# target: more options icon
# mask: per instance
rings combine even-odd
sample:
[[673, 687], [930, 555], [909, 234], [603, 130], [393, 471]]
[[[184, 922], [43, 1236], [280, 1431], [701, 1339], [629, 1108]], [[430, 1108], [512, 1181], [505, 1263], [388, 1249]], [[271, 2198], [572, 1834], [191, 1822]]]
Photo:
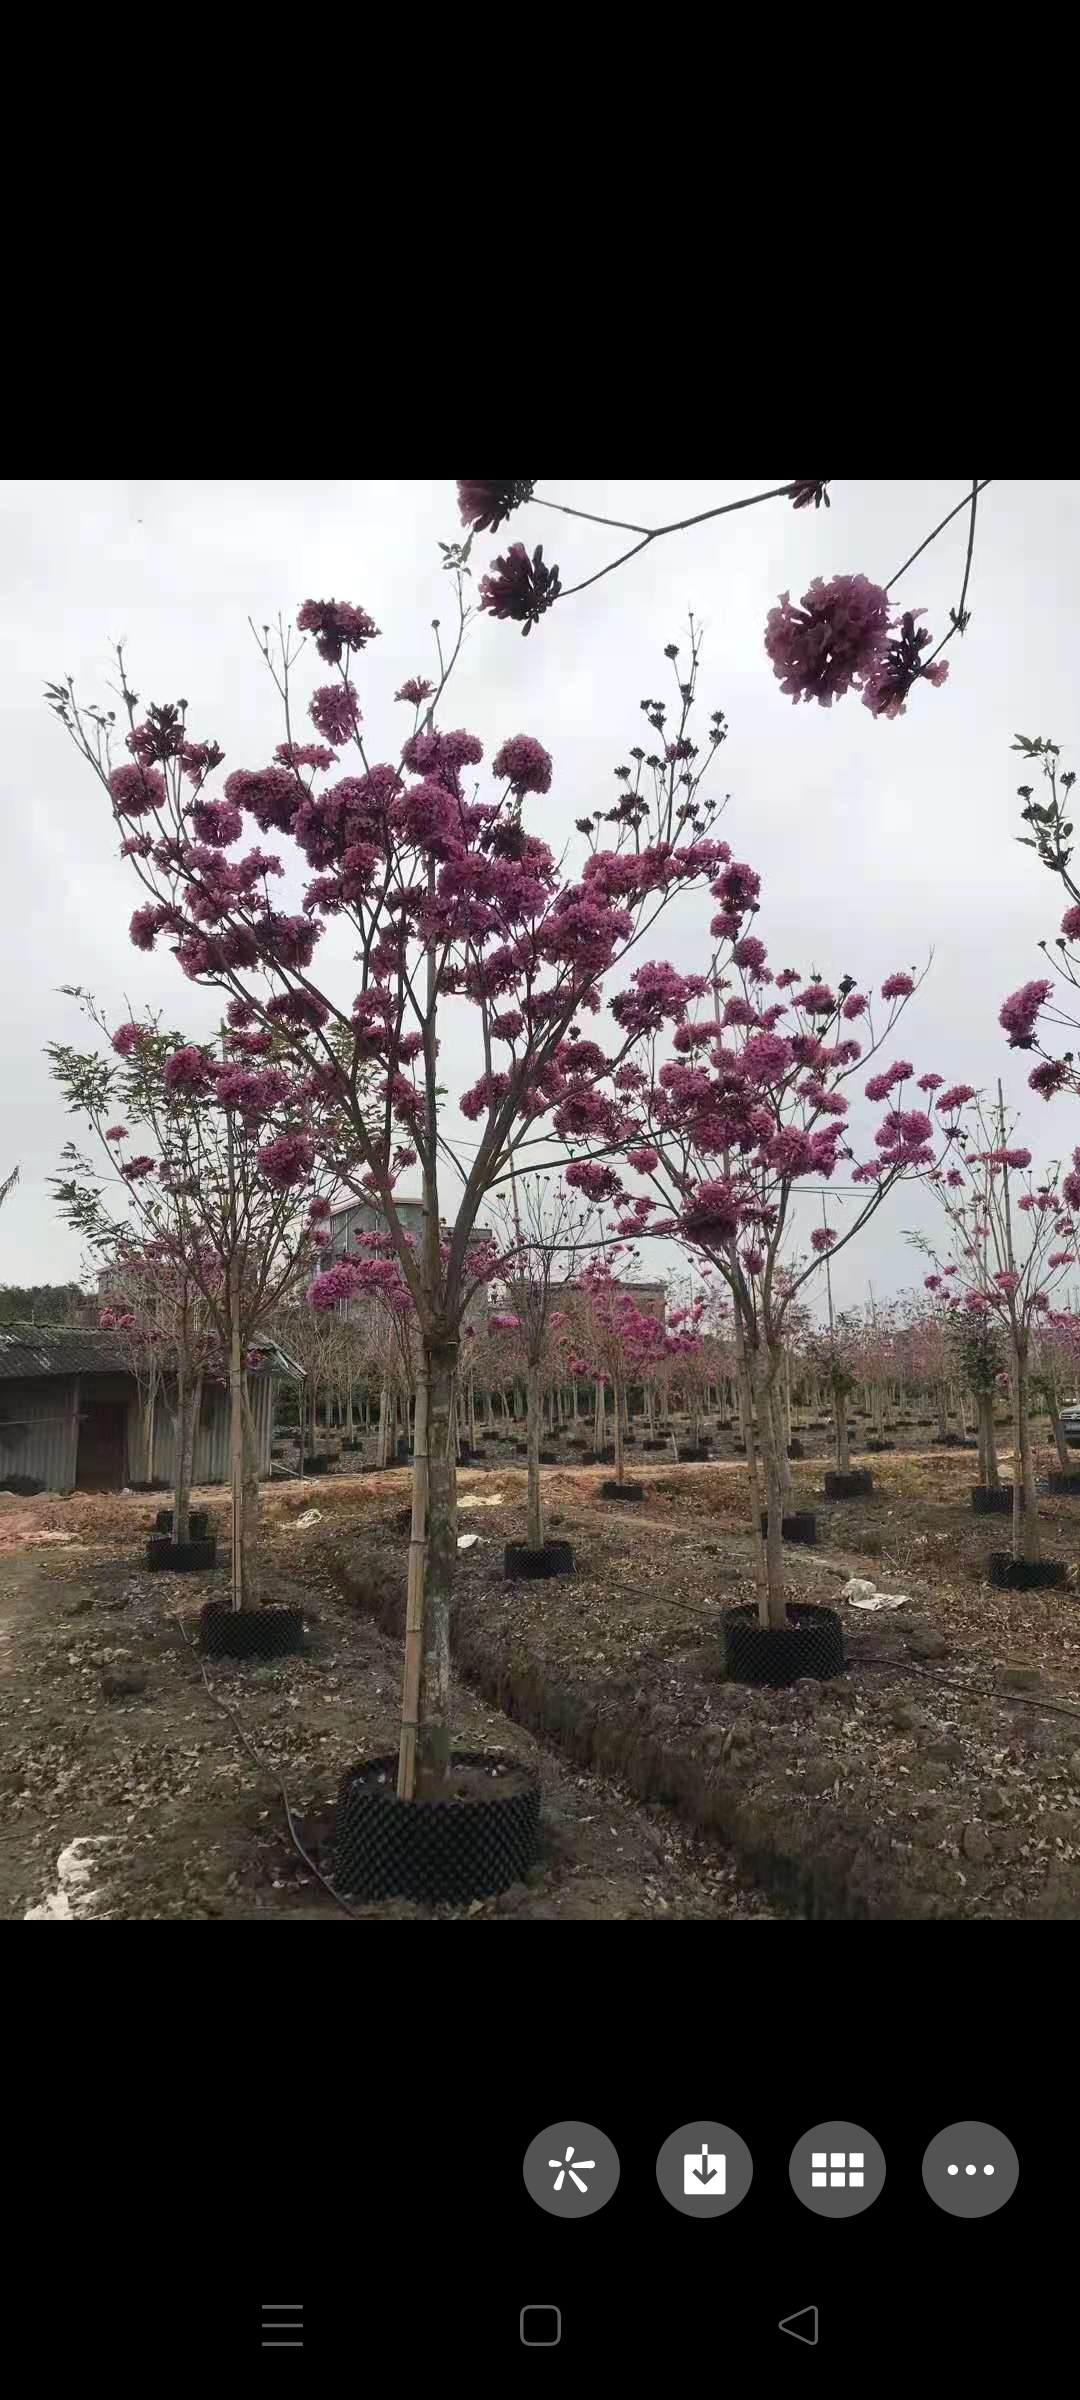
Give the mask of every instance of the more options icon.
[[924, 2154], [922, 2168], [923, 2183], [933, 2202], [946, 2213], [965, 2218], [983, 2217], [996, 2212], [1012, 2197], [1019, 2179], [1019, 2157], [1012, 2143], [999, 2129], [980, 2121], [958, 2121], [933, 2137]]

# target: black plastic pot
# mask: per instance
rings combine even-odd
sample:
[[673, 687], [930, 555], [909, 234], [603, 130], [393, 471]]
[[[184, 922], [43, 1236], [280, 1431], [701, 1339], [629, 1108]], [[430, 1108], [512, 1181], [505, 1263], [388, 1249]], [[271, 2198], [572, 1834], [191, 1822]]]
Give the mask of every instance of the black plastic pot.
[[526, 1877], [535, 1862], [539, 1844], [539, 1786], [531, 1780], [522, 1786], [519, 1769], [506, 1789], [500, 1789], [498, 1770], [520, 1765], [500, 1753], [456, 1752], [451, 1765], [492, 1769], [490, 1797], [399, 1800], [396, 1793], [397, 1755], [389, 1755], [362, 1763], [345, 1774], [340, 1787], [335, 1832], [335, 1881], [341, 1889], [367, 1901], [404, 1896], [421, 1901], [466, 1901], [501, 1891]]
[[825, 1497], [830, 1500], [841, 1500], [866, 1496], [873, 1491], [873, 1472], [868, 1469], [855, 1469], [844, 1472], [837, 1470], [826, 1472], [824, 1479]]
[[865, 1445], [867, 1452], [877, 1454], [893, 1450], [896, 1446], [892, 1440], [880, 1437], [868, 1436]]
[[[971, 1505], [973, 1513], [1011, 1515], [1013, 1507], [1013, 1487], [1011, 1483], [994, 1486], [977, 1485], [971, 1488]], [[1024, 1502], [1021, 1495], [1021, 1507]]]
[[363, 1446], [363, 1437], [346, 1437], [342, 1443], [342, 1449], [351, 1452], [359, 1451]]
[[305, 1458], [303, 1462], [303, 1471], [307, 1475], [324, 1473], [332, 1462], [328, 1453], [316, 1453]]
[[583, 1437], [575, 1436], [568, 1436], [566, 1443], [567, 1448], [577, 1450], [584, 1450], [587, 1446]]
[[600, 1487], [601, 1498], [637, 1502], [644, 1498], [644, 1487], [639, 1482], [620, 1482], [614, 1479], [604, 1480]]
[[598, 1463], [596, 1454], [594, 1450], [586, 1448], [581, 1452], [581, 1464], [585, 1466], [592, 1466]]
[[526, 1442], [515, 1442], [513, 1446], [516, 1455], [523, 1456], [527, 1456], [528, 1446]]
[[[813, 1511], [803, 1510], [781, 1515], [782, 1540], [811, 1545], [816, 1544], [816, 1516]], [[762, 1511], [760, 1519], [762, 1535], [767, 1537], [768, 1527], [768, 1511]]]
[[504, 1578], [508, 1580], [548, 1578], [573, 1572], [574, 1563], [572, 1547], [567, 1541], [547, 1540], [540, 1549], [530, 1548], [526, 1543], [511, 1543], [506, 1545], [504, 1553]]
[[[205, 1539], [209, 1528], [209, 1517], [207, 1511], [190, 1511], [189, 1516], [189, 1538], [194, 1541]], [[173, 1511], [169, 1508], [158, 1511], [155, 1521], [155, 1531], [159, 1534], [167, 1534], [171, 1537]]]
[[[153, 1478], [148, 1480], [132, 1481], [128, 1488], [132, 1491], [142, 1494], [152, 1494], [168, 1491], [172, 1488], [167, 1479]], [[10, 1488], [10, 1486], [0, 1488]]]
[[991, 1552], [987, 1561], [988, 1580], [997, 1588], [1023, 1590], [1062, 1586], [1066, 1583], [1067, 1571], [1066, 1561], [1052, 1559], [1027, 1560], [1013, 1558], [1009, 1552]]
[[538, 1463], [551, 1465], [557, 1463], [557, 1458], [555, 1453], [548, 1451], [541, 1450], [538, 1454]]
[[805, 1455], [804, 1444], [795, 1436], [787, 1445], [787, 1454], [789, 1459], [796, 1460], [803, 1459]]
[[235, 1611], [221, 1602], [210, 1602], [201, 1609], [199, 1624], [199, 1648], [212, 1657], [240, 1657], [269, 1658], [298, 1652], [303, 1645], [303, 1613], [300, 1607], [248, 1607]]
[[955, 1448], [964, 1447], [964, 1437], [954, 1432], [949, 1432], [944, 1435], [939, 1434], [933, 1435], [931, 1446]]
[[696, 1446], [688, 1444], [680, 1447], [679, 1455], [680, 1463], [707, 1463], [711, 1457], [711, 1447], [708, 1443]]
[[150, 1569], [174, 1572], [196, 1572], [212, 1569], [216, 1562], [217, 1544], [215, 1535], [174, 1545], [169, 1536], [156, 1535], [150, 1537], [146, 1546], [147, 1565]]
[[668, 1446], [667, 1442], [660, 1438], [646, 1438], [642, 1445], [644, 1450], [655, 1453], [666, 1450]]
[[723, 1612], [724, 1657], [726, 1673], [732, 1681], [776, 1688], [806, 1677], [825, 1680], [844, 1672], [843, 1627], [837, 1610], [802, 1602], [789, 1604], [787, 1627], [762, 1628], [754, 1604], [746, 1604]]
[[746, 1444], [744, 1439], [740, 1437], [733, 1437], [732, 1446], [733, 1450], [739, 1454], [745, 1454], [746, 1448]]
[[35, 1496], [41, 1493], [45, 1488], [43, 1481], [27, 1474], [16, 1473], [6, 1478], [0, 1485], [0, 1489], [14, 1496]]
[[1049, 1494], [1057, 1496], [1080, 1495], [1080, 1471], [1061, 1472], [1057, 1471], [1048, 1474], [1046, 1480], [1046, 1489]]

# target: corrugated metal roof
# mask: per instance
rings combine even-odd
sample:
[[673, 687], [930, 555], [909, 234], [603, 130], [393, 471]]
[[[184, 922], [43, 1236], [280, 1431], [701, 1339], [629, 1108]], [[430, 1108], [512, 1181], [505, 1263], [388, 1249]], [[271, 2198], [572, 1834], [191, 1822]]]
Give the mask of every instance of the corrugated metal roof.
[[35, 1378], [99, 1372], [112, 1374], [130, 1369], [130, 1362], [119, 1343], [107, 1332], [59, 1326], [37, 1325], [30, 1321], [0, 1324], [0, 1379]]

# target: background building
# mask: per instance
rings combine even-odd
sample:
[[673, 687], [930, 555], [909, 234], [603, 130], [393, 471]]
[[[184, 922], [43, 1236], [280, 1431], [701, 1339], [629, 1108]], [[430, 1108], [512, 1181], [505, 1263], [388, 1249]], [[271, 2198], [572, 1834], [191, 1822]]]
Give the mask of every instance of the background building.
[[[358, 1248], [356, 1235], [386, 1229], [385, 1215], [376, 1203], [351, 1200], [332, 1210], [330, 1219], [331, 1243], [321, 1257], [323, 1270], [342, 1258], [355, 1259], [364, 1255]], [[422, 1239], [425, 1210], [420, 1199], [400, 1199], [395, 1202], [404, 1231], [419, 1247]], [[478, 1331], [485, 1330], [490, 1307], [488, 1287], [486, 1283], [473, 1293], [466, 1308], [464, 1322]], [[363, 1294], [340, 1304], [336, 1313], [353, 1324], [362, 1323], [365, 1310], [372, 1305]], [[470, 1243], [470, 1249], [484, 1237], [477, 1233]], [[443, 1226], [444, 1237], [448, 1239], [450, 1228]]]
[[[116, 1490], [152, 1478], [171, 1483], [175, 1464], [175, 1434], [167, 1393], [158, 1393], [151, 1424], [128, 1353], [113, 1333], [22, 1323], [0, 1326], [0, 1488], [13, 1476], [29, 1478], [44, 1490]], [[226, 1386], [204, 1382], [194, 1443], [193, 1480], [196, 1484], [225, 1481], [229, 1472], [229, 1398]], [[264, 1364], [247, 1376], [261, 1476], [270, 1473], [274, 1383], [280, 1378], [294, 1379], [300, 1372], [276, 1345], [260, 1336], [252, 1346], [262, 1352]]]

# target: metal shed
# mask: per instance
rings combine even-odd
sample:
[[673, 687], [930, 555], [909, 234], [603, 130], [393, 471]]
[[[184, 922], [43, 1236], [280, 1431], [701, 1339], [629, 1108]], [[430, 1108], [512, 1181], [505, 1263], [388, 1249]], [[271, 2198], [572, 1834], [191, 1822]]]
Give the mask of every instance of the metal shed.
[[[119, 1342], [112, 1333], [21, 1322], [0, 1327], [0, 1484], [15, 1475], [31, 1478], [49, 1490], [119, 1490], [127, 1483], [147, 1480], [147, 1427], [136, 1378]], [[227, 1389], [218, 1384], [205, 1384], [195, 1433], [193, 1479], [196, 1484], [225, 1480], [229, 1470], [229, 1409]], [[247, 1378], [262, 1476], [270, 1472], [274, 1380], [299, 1377], [300, 1370], [270, 1341], [256, 1341], [266, 1363]], [[168, 1404], [159, 1404], [154, 1413], [152, 1469], [156, 1479], [169, 1480], [174, 1467], [175, 1433]]]

